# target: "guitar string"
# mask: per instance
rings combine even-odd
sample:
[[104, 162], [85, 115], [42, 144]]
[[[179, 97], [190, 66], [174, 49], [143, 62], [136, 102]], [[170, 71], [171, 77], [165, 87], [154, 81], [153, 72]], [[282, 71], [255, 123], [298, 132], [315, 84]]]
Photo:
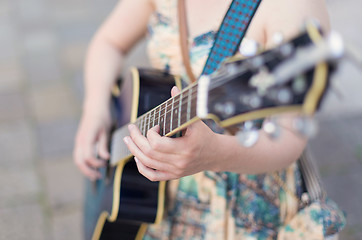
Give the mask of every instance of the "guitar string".
[[[180, 126], [179, 124], [175, 122], [171, 125], [172, 124], [168, 121], [166, 121], [165, 126], [162, 128], [161, 120], [159, 123], [159, 119], [158, 117], [153, 120], [153, 119], [149, 119], [147, 122], [148, 119], [145, 120], [147, 121], [142, 122], [141, 123], [143, 125], [148, 125], [151, 127], [144, 130], [148, 130], [156, 125], [160, 125], [161, 127], [163, 130], [170, 129], [171, 126], [173, 130], [174, 129]], [[182, 113], [180, 117], [181, 120], [187, 119], [188, 117], [187, 113]], [[155, 124], [151, 123], [153, 121], [153, 122], [157, 122], [159, 124]], [[182, 121], [182, 124], [186, 123], [188, 121]], [[166, 118], [167, 116], [171, 117], [171, 115], [167, 115]], [[149, 122], [152, 124], [148, 124], [148, 122]], [[139, 126], [140, 128], [140, 124], [138, 124]], [[140, 123], [140, 122], [136, 122], [139, 123]]]
[[[143, 120], [141, 119], [149, 118], [149, 115], [153, 112], [157, 110], [158, 112], [161, 111], [161, 112], [165, 110], [166, 108], [164, 103], [160, 105], [142, 115], [135, 121], [138, 122]], [[186, 98], [182, 97], [183, 98], [177, 98], [176, 102], [175, 100], [174, 102], [174, 106], [178, 104], [179, 104], [180, 100], [182, 101], [181, 106], [188, 104], [188, 96], [190, 95], [187, 95]], [[170, 105], [168, 105], [165, 113], [161, 113], [164, 115], [172, 112], [172, 106]], [[197, 92], [193, 92], [191, 95], [191, 101], [196, 99], [197, 97]], [[172, 99], [170, 99], [165, 102], [168, 102]], [[160, 118], [156, 117], [157, 120]], [[187, 101], [184, 101], [185, 100]]]
[[[167, 118], [167, 116], [171, 117], [172, 107], [172, 106], [168, 105], [170, 106], [165, 107], [165, 103], [144, 114], [137, 119], [135, 123], [139, 128], [143, 125], [150, 125], [146, 122], [158, 122], [165, 117]], [[191, 98], [189, 98], [190, 95], [187, 95], [187, 98], [179, 98], [178, 97], [176, 101], [174, 101], [174, 105], [179, 105], [181, 99], [181, 108], [184, 107], [190, 103], [191, 108], [195, 106], [196, 108], [196, 101], [191, 101], [197, 98], [197, 92], [194, 92], [191, 94]], [[157, 116], [153, 119], [150, 118], [153, 116], [158, 115], [157, 113], [152, 115], [152, 111], [153, 112], [157, 110], [159, 113], [165, 111], [165, 113], [162, 113], [162, 117], [160, 118]], [[165, 126], [162, 130], [170, 129], [171, 125], [170, 122], [166, 121]], [[181, 111], [181, 115], [180, 119], [186, 118], [187, 120], [187, 113]], [[172, 124], [172, 127], [174, 127], [174, 124]], [[176, 127], [180, 127], [177, 124]], [[141, 132], [143, 132], [143, 129], [141, 129]], [[145, 130], [149, 130], [150, 128], [149, 129], [145, 129]]]
[[[166, 115], [170, 115], [170, 113], [176, 111], [174, 110], [178, 110], [179, 107], [177, 107], [177, 109], [172, 110], [172, 106], [167, 106], [167, 110], [165, 111], [166, 108], [165, 107], [161, 107], [160, 109], [151, 110], [151, 111], [143, 115], [137, 119], [135, 123], [142, 123], [142, 121], [144, 122], [148, 120], [157, 121], [161, 119]], [[187, 105], [189, 105], [189, 103], [185, 101], [182, 101], [181, 104], [181, 109], [185, 107]], [[166, 112], [162, 113], [163, 116], [159, 118], [158, 116], [154, 117], [154, 119], [150, 118], [153, 116], [158, 115], [159, 112], [163, 112], [164, 111]], [[195, 106], [195, 102], [192, 102], [191, 104], [191, 108], [194, 104]], [[181, 112], [181, 115], [184, 116], [185, 112]], [[197, 99], [196, 98], [196, 97], [192, 97], [191, 100]], [[179, 105], [180, 101], [176, 102], [175, 103]], [[151, 114], [155, 112], [157, 113], [155, 114]]]

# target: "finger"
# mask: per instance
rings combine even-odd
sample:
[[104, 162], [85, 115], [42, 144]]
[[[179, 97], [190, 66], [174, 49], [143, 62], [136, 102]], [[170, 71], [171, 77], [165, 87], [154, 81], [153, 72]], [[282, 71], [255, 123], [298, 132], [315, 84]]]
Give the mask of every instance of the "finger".
[[130, 133], [130, 137], [131, 137], [133, 142], [136, 144], [139, 149], [141, 149], [146, 152], [149, 152], [151, 148], [146, 137], [142, 135], [140, 131], [136, 125], [132, 124], [131, 123], [128, 127]]
[[77, 148], [76, 149], [74, 152], [74, 159], [75, 163], [83, 174], [92, 180], [94, 180], [100, 178], [101, 176], [99, 172], [93, 168], [87, 165], [83, 157], [83, 153], [82, 153], [81, 149]]
[[105, 164], [104, 160], [99, 159], [95, 157], [97, 150], [93, 144], [83, 144], [85, 145], [84, 148], [83, 157], [87, 165], [94, 168], [97, 168], [105, 166]]
[[107, 132], [104, 132], [100, 135], [99, 140], [99, 146], [98, 153], [101, 159], [102, 158], [104, 160], [108, 160], [110, 156], [110, 154], [108, 148], [108, 134], [105, 133]]
[[[164, 137], [160, 136], [158, 132], [159, 126], [152, 128], [147, 132], [147, 137], [148, 143], [150, 147], [153, 151], [157, 153], [168, 154], [173, 154], [175, 151], [177, 146], [176, 145], [174, 141], [174, 138]], [[161, 158], [161, 154], [156, 157]]]
[[159, 159], [154, 159], [149, 157], [140, 149], [137, 146], [132, 140], [129, 136], [128, 136], [123, 139], [128, 148], [133, 155], [141, 161], [143, 165], [148, 166], [146, 167], [153, 169], [162, 170], [172, 169], [172, 166], [168, 163], [163, 162], [158, 160]]
[[101, 178], [101, 174], [98, 170], [91, 167], [85, 164], [87, 163], [83, 162], [82, 164], [78, 165], [78, 166], [82, 173], [90, 179], [93, 180], [99, 179]]
[[178, 88], [179, 87], [175, 86], [171, 89], [171, 96], [173, 97], [181, 92]]
[[151, 181], [164, 181], [168, 180], [175, 179], [175, 178], [171, 173], [157, 170], [150, 168], [143, 164], [139, 159], [135, 157], [135, 159], [137, 166], [138, 170], [140, 173]]

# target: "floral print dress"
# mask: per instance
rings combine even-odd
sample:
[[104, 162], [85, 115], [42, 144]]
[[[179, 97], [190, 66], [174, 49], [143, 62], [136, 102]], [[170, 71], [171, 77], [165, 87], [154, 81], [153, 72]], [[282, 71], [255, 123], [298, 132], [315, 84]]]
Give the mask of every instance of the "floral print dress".
[[[148, 240], [175, 240], [179, 239], [232, 240], [236, 239], [257, 240], [266, 240], [277, 239], [279, 229], [293, 217], [298, 210], [298, 201], [295, 196], [300, 196], [302, 192], [302, 183], [300, 174], [296, 162], [286, 169], [275, 173], [254, 175], [238, 174], [230, 172], [223, 172], [217, 173], [208, 171], [185, 177], [178, 180], [169, 181], [167, 187], [167, 204], [164, 218], [161, 224], [149, 225], [143, 239]], [[150, 20], [149, 27], [148, 52], [151, 64], [154, 68], [167, 70], [176, 75], [181, 75], [183, 79], [188, 79], [183, 67], [179, 39], [177, 12], [177, 0], [155, 0], [156, 10]], [[190, 58], [193, 71], [196, 77], [201, 73], [211, 48], [218, 26], [199, 36], [190, 37]], [[319, 235], [323, 234], [322, 222], [318, 219], [312, 222], [312, 226], [319, 226]], [[278, 179], [286, 182], [287, 192], [278, 184]], [[240, 48], [247, 47], [248, 40], [244, 39]], [[287, 233], [295, 232], [292, 226], [288, 226]], [[304, 237], [301, 239], [313, 239]]]

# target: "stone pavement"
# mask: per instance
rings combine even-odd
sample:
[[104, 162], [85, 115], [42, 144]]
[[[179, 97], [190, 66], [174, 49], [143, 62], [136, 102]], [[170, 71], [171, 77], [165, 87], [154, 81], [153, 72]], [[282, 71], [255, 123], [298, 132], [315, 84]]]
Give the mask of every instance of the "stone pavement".
[[[83, 179], [73, 164], [71, 155], [74, 135], [80, 114], [82, 94], [82, 65], [87, 44], [98, 26], [118, 0], [0, 0], [0, 152], [2, 156], [0, 160], [0, 240], [43, 240], [82, 239], [81, 231]], [[320, 121], [319, 135], [310, 142], [310, 148], [319, 165], [323, 181], [330, 195], [348, 213], [348, 226], [341, 235], [341, 239], [354, 240], [362, 238], [362, 209], [359, 204], [362, 197], [362, 103], [359, 92], [362, 88], [361, 74], [350, 63], [344, 63], [336, 76], [338, 89], [343, 95], [342, 101], [330, 93], [324, 105], [324, 110], [316, 116]], [[360, 11], [362, 4], [361, 0], [327, 0], [331, 15], [333, 27], [342, 33], [346, 39], [361, 49], [362, 32], [358, 24], [362, 21]], [[144, 53], [143, 45], [131, 57], [132, 61], [138, 63]]]

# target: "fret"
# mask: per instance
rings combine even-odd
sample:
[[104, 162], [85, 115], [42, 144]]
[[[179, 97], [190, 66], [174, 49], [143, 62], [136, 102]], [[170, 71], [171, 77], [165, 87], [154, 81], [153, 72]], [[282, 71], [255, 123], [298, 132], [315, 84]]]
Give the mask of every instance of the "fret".
[[174, 99], [176, 98], [172, 98], [171, 110], [170, 117], [170, 132], [171, 132], [173, 128], [173, 124], [172, 126], [173, 122], [173, 118], [174, 104]]
[[144, 122], [142, 134], [145, 136], [146, 136], [147, 126], [147, 116], [145, 113], [144, 118]]
[[164, 136], [166, 133], [166, 127], [167, 113], [167, 105], [168, 101], [165, 102], [165, 106], [164, 121], [163, 123], [164, 127]]
[[158, 119], [158, 125], [160, 125], [161, 111], [161, 106], [159, 106], [158, 109], [159, 114]]
[[173, 105], [172, 118], [173, 116], [172, 128], [173, 130], [178, 128], [180, 126], [179, 123], [179, 107], [180, 99], [180, 95], [177, 95], [175, 98]]
[[192, 90], [192, 86], [190, 89], [189, 87], [189, 92], [187, 106], [187, 121], [190, 121], [191, 117], [191, 108], [190, 110], [191, 106]]
[[142, 134], [143, 134], [143, 131], [144, 123], [142, 115], [139, 119], [140, 123], [140, 124], [139, 128]]
[[188, 90], [184, 91], [186, 92], [182, 92], [182, 95], [180, 103], [180, 109], [179, 113], [180, 117], [180, 126], [187, 122], [187, 112], [188, 96]]
[[196, 110], [197, 106], [197, 90], [196, 88], [195, 94], [195, 98], [192, 99], [191, 104], [191, 109], [190, 113], [192, 118], [196, 116], [197, 116]]
[[152, 127], [156, 126], [155, 125], [155, 115], [156, 109], [154, 109], [153, 112], [152, 116], [153, 114], [153, 122]]
[[180, 96], [179, 99], [180, 97], [179, 101], [178, 114], [178, 127], [182, 126], [181, 125], [181, 115], [182, 109], [181, 111], [182, 103], [182, 98], [183, 100], [182, 93], [183, 95], [182, 91], [179, 96]]
[[151, 121], [151, 116], [152, 112], [149, 112], [147, 115], [148, 123], [147, 128], [147, 132], [151, 127], [151, 123], [150, 125]]
[[159, 112], [159, 119], [160, 123], [159, 121], [160, 131], [160, 135], [163, 136], [164, 134], [164, 116], [165, 115], [161, 114], [162, 110], [162, 106]]

